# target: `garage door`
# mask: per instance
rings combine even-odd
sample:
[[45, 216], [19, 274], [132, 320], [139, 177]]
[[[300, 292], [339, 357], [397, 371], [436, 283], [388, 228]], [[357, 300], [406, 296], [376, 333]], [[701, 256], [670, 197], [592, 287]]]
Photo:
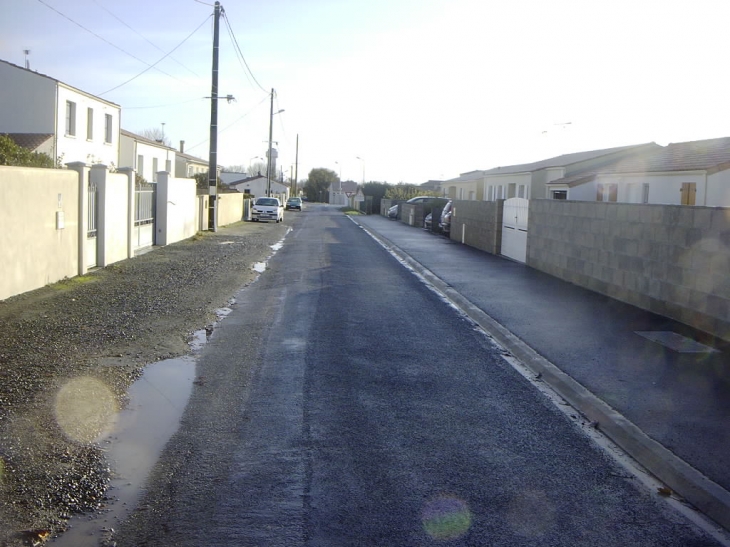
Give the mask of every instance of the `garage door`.
[[502, 236], [501, 254], [514, 260], [524, 263], [526, 262], [526, 255], [528, 224], [528, 212], [529, 200], [522, 198], [511, 198], [504, 201], [503, 215]]

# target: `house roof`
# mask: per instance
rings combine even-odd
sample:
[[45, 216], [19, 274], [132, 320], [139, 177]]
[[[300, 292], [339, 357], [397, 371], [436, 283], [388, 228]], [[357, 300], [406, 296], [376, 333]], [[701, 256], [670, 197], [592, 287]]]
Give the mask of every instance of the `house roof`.
[[127, 130], [121, 129], [120, 132], [122, 136], [126, 136], [135, 140], [149, 145], [154, 146], [178, 153], [176, 149], [157, 141], [134, 133]]
[[588, 151], [566, 154], [535, 162], [495, 168], [486, 171], [483, 173], [487, 175], [504, 174], [509, 174], [525, 172], [531, 172], [554, 167], [566, 167], [578, 163], [618, 153], [649, 146], [655, 143], [644, 143], [646, 144], [624, 146], [605, 149]]
[[[266, 176], [258, 175], [247, 177], [243, 173], [238, 175], [243, 175], [242, 177], [234, 180], [226, 181], [221, 175], [221, 182], [229, 186], [237, 185], [239, 184], [253, 182], [259, 179], [266, 181], [267, 177]], [[230, 175], [235, 173], [226, 173]], [[272, 184], [276, 182], [272, 180]], [[220, 175], [226, 174], [225, 172]]]
[[640, 173], [704, 170], [710, 172], [716, 172], [730, 168], [730, 137], [678, 143], [671, 143], [665, 147], [649, 150], [644, 153], [621, 159], [609, 165], [580, 172], [564, 178], [555, 180], [547, 184], [567, 184], [572, 187], [591, 180], [598, 174]]
[[45, 143], [48, 140], [53, 137], [53, 134], [47, 133], [7, 133], [6, 135], [12, 139], [17, 145], [30, 150], [35, 150]]
[[443, 181], [442, 185], [443, 184], [467, 182], [482, 178], [485, 175], [486, 171], [482, 170], [476, 170], [468, 172], [461, 173], [459, 177], [454, 178]]
[[120, 108], [120, 105], [99, 97], [68, 84], [45, 74], [37, 72], [4, 60], [0, 59], [0, 62], [11, 67], [27, 72], [34, 75], [48, 79], [80, 93], [94, 98], [115, 107]]

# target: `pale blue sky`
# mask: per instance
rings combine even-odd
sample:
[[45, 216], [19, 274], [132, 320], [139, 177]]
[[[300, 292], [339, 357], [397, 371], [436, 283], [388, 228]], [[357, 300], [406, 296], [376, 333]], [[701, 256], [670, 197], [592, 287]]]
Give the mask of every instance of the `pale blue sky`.
[[[277, 89], [276, 109], [286, 109], [274, 118], [274, 140], [279, 141], [280, 163], [288, 174], [297, 133], [300, 139], [300, 180], [313, 167], [328, 167], [357, 182], [362, 178], [363, 157], [366, 180], [421, 183], [429, 179], [450, 178], [467, 171], [538, 160], [564, 153], [653, 141], [661, 144], [730, 135], [724, 84], [727, 55], [726, 24], [730, 17], [730, 3], [725, 0], [552, 0], [267, 0], [234, 0], [221, 2], [253, 75], [265, 90]], [[189, 153], [208, 158], [209, 111], [213, 6], [209, 0], [0, 0], [0, 59], [24, 65], [23, 49], [30, 49], [30, 68], [122, 105], [122, 127], [134, 132], [162, 125], [175, 147], [183, 139]], [[267, 146], [269, 109], [267, 94], [247, 77], [237, 58], [225, 22], [221, 21], [220, 95], [235, 95], [237, 102], [219, 104], [219, 164], [249, 164], [252, 157], [264, 155]], [[104, 94], [148, 67], [132, 56], [153, 64], [202, 25], [198, 31], [158, 66], [166, 75], [153, 69], [117, 89]], [[66, 18], [88, 28], [127, 54], [80, 28]]]

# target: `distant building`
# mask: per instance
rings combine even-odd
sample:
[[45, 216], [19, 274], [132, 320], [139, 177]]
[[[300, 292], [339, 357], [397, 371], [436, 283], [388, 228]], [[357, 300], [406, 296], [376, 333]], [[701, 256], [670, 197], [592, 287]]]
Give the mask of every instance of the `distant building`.
[[173, 175], [173, 162], [175, 161], [177, 150], [158, 142], [125, 130], [121, 130], [121, 140], [119, 166], [133, 168], [137, 174], [148, 182], [156, 182], [158, 171], [165, 171]]

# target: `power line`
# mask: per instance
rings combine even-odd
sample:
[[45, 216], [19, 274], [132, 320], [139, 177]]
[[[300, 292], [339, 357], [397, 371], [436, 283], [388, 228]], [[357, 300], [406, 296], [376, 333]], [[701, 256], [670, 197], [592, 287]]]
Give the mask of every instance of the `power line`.
[[239, 58], [239, 62], [242, 62], [242, 66], [245, 66], [245, 69], [259, 88], [268, 95], [269, 91], [264, 88], [258, 81], [253, 74], [245, 59], [231, 26], [227, 13], [223, 11], [224, 20], [225, 22], [234, 45], [234, 48]]
[[[127, 23], [107, 8], [101, 4], [96, 0], [92, 0], [95, 4], [101, 8], [129, 29], [147, 42], [158, 50], [164, 53], [164, 50], [151, 41], [145, 36]], [[200, 75], [196, 73], [191, 69], [176, 59], [172, 57], [170, 58], [181, 66], [186, 69], [194, 75], [200, 78]]]
[[137, 78], [156, 66], [158, 64], [170, 55], [177, 49], [181, 46], [201, 28], [213, 15], [209, 15], [204, 21], [181, 42], [170, 51], [153, 64], [146, 69], [124, 82], [98, 95], [101, 96], [106, 94], [123, 86]]
[[[153, 66], [111, 42], [77, 22], [55, 8], [46, 3], [44, 0], [38, 0], [38, 2], [42, 4], [74, 24], [116, 49], [153, 69]], [[180, 80], [158, 68], [155, 69], [169, 77], [180, 81]]]

